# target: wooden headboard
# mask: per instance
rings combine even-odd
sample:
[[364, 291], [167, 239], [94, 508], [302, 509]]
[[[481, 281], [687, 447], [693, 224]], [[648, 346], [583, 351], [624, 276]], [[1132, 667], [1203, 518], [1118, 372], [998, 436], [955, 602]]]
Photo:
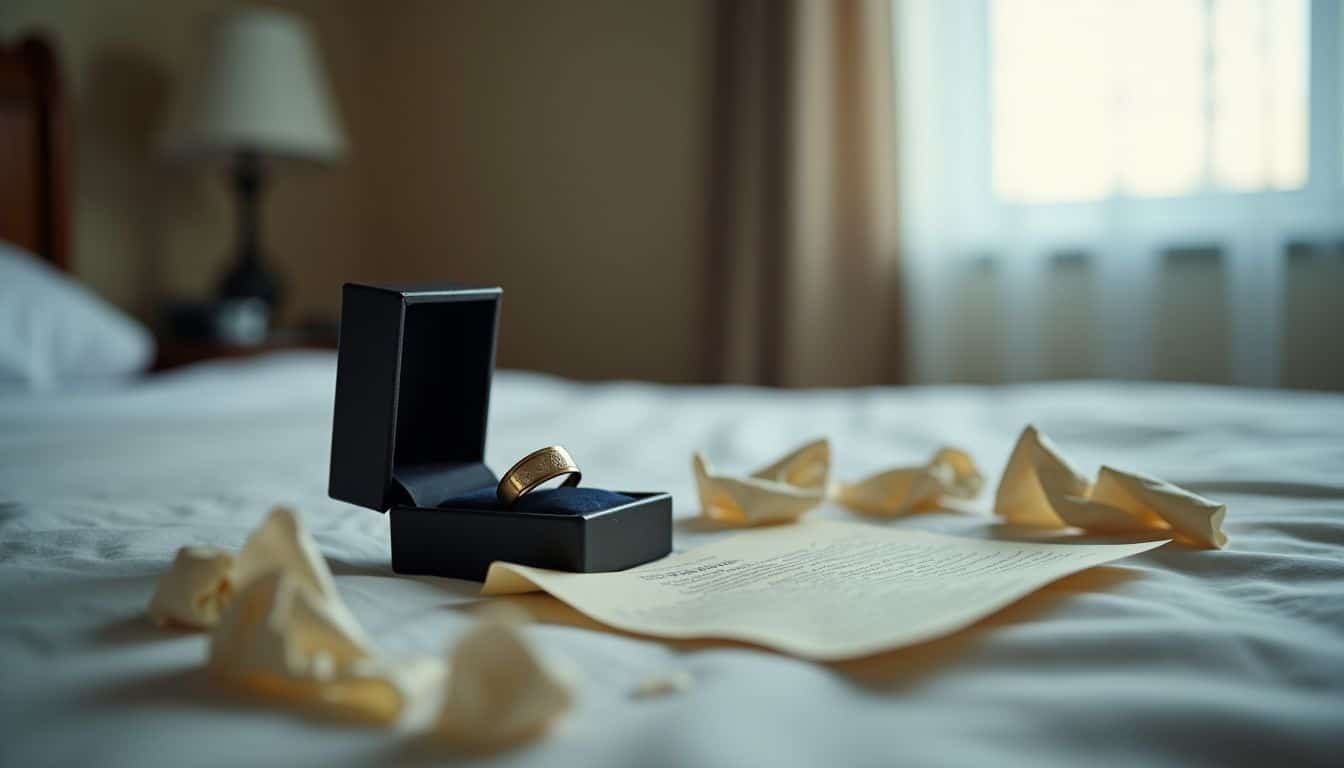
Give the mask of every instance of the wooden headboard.
[[14, 45], [0, 46], [0, 238], [35, 253], [62, 269], [70, 269], [69, 171], [71, 149], [64, 91], [57, 60], [51, 45], [38, 38], [27, 38]]

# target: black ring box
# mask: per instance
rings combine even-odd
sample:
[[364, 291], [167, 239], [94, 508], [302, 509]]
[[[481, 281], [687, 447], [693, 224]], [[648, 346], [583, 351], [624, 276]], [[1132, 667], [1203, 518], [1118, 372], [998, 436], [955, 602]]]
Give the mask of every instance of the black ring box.
[[620, 492], [634, 501], [591, 512], [556, 513], [438, 506], [439, 501], [496, 486], [497, 478], [484, 462], [486, 428], [502, 293], [501, 288], [451, 284], [413, 286], [345, 284], [343, 292], [329, 484], [330, 497], [379, 511], [389, 511], [394, 572], [483, 580], [491, 562], [499, 560], [559, 570], [591, 572], [620, 570], [665, 556], [671, 551], [672, 499], [666, 492]]

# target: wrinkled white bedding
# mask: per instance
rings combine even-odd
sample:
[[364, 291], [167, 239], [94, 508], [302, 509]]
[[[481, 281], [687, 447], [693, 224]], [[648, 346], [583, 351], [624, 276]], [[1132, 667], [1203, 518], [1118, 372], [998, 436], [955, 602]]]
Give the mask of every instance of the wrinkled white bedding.
[[[891, 464], [919, 461], [948, 442], [971, 450], [990, 480], [991, 491], [971, 506], [978, 514], [938, 512], [889, 523], [973, 536], [1008, 535], [988, 515], [993, 485], [1023, 424], [1035, 421], [1088, 473], [1102, 462], [1162, 477], [1228, 504], [1228, 551], [1164, 548], [1060, 582], [968, 631], [927, 645], [843, 665], [817, 665], [746, 647], [704, 643], [665, 644], [563, 623], [528, 627], [532, 640], [576, 666], [581, 679], [577, 709], [549, 739], [492, 760], [518, 765], [944, 765], [1334, 763], [1344, 749], [1344, 397], [1187, 386], [1079, 383], [1023, 387], [791, 392], [575, 384], [532, 375], [500, 373], [493, 393], [487, 459], [497, 471], [536, 446], [563, 442], [585, 468], [587, 483], [630, 490], [671, 490], [681, 518], [697, 514], [688, 457], [702, 448], [723, 468], [747, 468], [813, 436], [832, 436], [838, 476], [852, 479]], [[411, 734], [314, 721], [280, 708], [255, 706], [209, 685], [201, 672], [206, 639], [155, 629], [143, 614], [156, 579], [183, 543], [236, 548], [272, 505], [283, 501], [301, 508], [353, 612], [388, 653], [438, 653], [474, 620], [455, 607], [476, 601], [474, 583], [391, 574], [386, 517], [325, 497], [334, 360], [314, 353], [187, 369], [120, 392], [0, 399], [0, 765], [356, 765], [460, 759], [425, 749]], [[635, 701], [630, 693], [654, 674], [689, 672], [695, 685], [677, 696]], [[677, 524], [678, 549], [718, 535], [687, 519]]]

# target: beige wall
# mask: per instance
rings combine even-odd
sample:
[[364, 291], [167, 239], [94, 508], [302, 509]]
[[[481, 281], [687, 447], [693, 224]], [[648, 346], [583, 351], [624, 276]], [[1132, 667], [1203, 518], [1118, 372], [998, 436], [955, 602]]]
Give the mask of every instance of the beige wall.
[[362, 187], [365, 216], [363, 277], [416, 279], [457, 278], [505, 287], [501, 363], [596, 378], [623, 377], [684, 380], [695, 376], [701, 254], [708, 70], [708, 6], [702, 2], [406, 2], [373, 19], [367, 53], [377, 80], [368, 90], [370, 114], [379, 115], [368, 141], [379, 150]]
[[[709, 2], [364, 2], [309, 0], [279, 4], [305, 15], [315, 27], [353, 150], [335, 170], [280, 175], [266, 203], [266, 243], [277, 265], [290, 277], [289, 318], [336, 312], [340, 283], [351, 279], [452, 280], [497, 283], [506, 288], [500, 363], [587, 378], [629, 377], [681, 381], [697, 375], [706, 156]], [[201, 22], [234, 3], [227, 0], [11, 0], [0, 12], [0, 35], [10, 38], [27, 29], [44, 28], [59, 42], [72, 88], [78, 140], [75, 256], [80, 277], [115, 302], [147, 318], [166, 298], [207, 296], [232, 248], [231, 200], [220, 169], [168, 168], [153, 145], [172, 100], [186, 85]]]

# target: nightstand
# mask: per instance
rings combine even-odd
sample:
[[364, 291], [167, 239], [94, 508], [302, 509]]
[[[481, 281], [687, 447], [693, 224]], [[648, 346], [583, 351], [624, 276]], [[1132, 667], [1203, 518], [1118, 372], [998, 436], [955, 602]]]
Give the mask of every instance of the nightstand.
[[218, 359], [241, 359], [278, 351], [291, 350], [336, 350], [338, 343], [336, 332], [282, 331], [273, 335], [271, 339], [258, 344], [246, 345], [207, 340], [177, 339], [162, 336], [156, 339], [158, 345], [156, 358], [152, 370], [163, 371], [195, 363]]

